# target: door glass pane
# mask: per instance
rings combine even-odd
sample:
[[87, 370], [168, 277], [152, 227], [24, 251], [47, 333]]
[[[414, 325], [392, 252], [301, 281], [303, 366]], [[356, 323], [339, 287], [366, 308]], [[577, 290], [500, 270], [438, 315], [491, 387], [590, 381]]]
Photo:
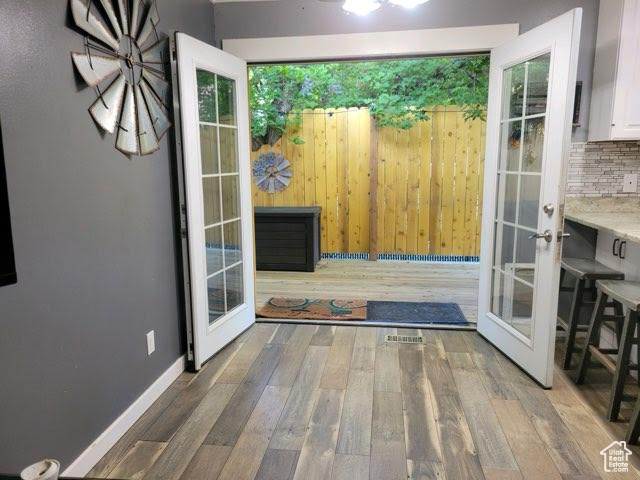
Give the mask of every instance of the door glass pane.
[[522, 175], [520, 178], [520, 196], [518, 204], [519, 208], [518, 215], [518, 224], [524, 226], [535, 229], [537, 224], [539, 208], [540, 186], [541, 178], [537, 175]]
[[531, 323], [533, 307], [533, 293], [534, 291], [532, 287], [523, 283], [516, 279], [513, 279], [513, 289], [511, 311], [511, 325], [517, 330], [529, 338], [531, 334]]
[[540, 173], [542, 165], [542, 152], [544, 145], [544, 139], [545, 117], [536, 117], [525, 120], [525, 127], [523, 151], [523, 171]]
[[243, 265], [241, 264], [229, 269], [225, 272], [226, 278], [227, 311], [229, 311], [243, 303]]
[[241, 227], [240, 220], [239, 220], [224, 224], [224, 247], [225, 265], [230, 266], [242, 260], [241, 251]]
[[521, 117], [523, 112], [523, 106], [526, 72], [526, 68], [525, 64], [518, 64], [506, 70], [504, 74], [504, 84], [507, 91], [508, 99], [506, 105], [506, 111], [503, 117], [505, 119]]
[[515, 263], [513, 273], [518, 277], [527, 282], [529, 278], [533, 282], [532, 273], [534, 270], [534, 266], [536, 253], [536, 249], [538, 240], [529, 238], [533, 234], [529, 231], [518, 228], [517, 230]]
[[550, 54], [546, 54], [529, 61], [527, 65], [527, 88], [526, 115], [532, 115], [546, 113], [550, 62]]
[[541, 174], [543, 168], [549, 64], [549, 55], [543, 55], [505, 70], [503, 97], [500, 157], [498, 163], [500, 167], [496, 192], [496, 231], [494, 239], [491, 312], [504, 322], [531, 339], [532, 332], [532, 316], [535, 292], [535, 266], [539, 240], [528, 238], [538, 230], [538, 219], [540, 210]]
[[508, 222], [515, 223], [516, 221], [517, 200], [518, 178], [518, 174], [508, 174], [504, 176], [506, 184], [504, 194], [502, 201], [503, 210], [504, 214], [502, 219]]
[[242, 248], [242, 223], [240, 217], [238, 142], [236, 123], [236, 90], [234, 81], [203, 70], [197, 70], [198, 96], [200, 127], [201, 164], [204, 222], [205, 245], [208, 303], [210, 324], [225, 316], [228, 312], [244, 303], [243, 261]]
[[517, 120], [515, 121], [507, 121], [502, 124], [501, 143], [501, 160], [500, 169], [513, 172], [517, 172], [519, 168], [521, 139], [521, 120]]
[[515, 241], [515, 227], [507, 225], [501, 222], [496, 222], [495, 242], [496, 246], [495, 265], [503, 271], [505, 270], [507, 266], [513, 263], [513, 257]]
[[199, 118], [201, 122], [207, 122], [216, 123], [216, 101], [215, 78], [215, 74], [204, 70], [197, 70], [196, 74], [198, 86], [198, 98]]
[[237, 130], [234, 128], [220, 127], [220, 145], [221, 169], [222, 173], [235, 173], [239, 171], [237, 155]]
[[218, 75], [217, 80], [218, 95], [219, 111], [219, 124], [236, 125], [235, 100], [235, 81]]
[[223, 258], [222, 237], [221, 226], [213, 226], [205, 229], [206, 250], [207, 262], [207, 275], [209, 276], [223, 269]]
[[210, 324], [225, 314], [225, 300], [224, 279], [224, 275], [222, 272], [211, 277], [207, 281], [208, 298], [209, 314], [209, 320]]
[[492, 285], [491, 312], [498, 317], [504, 319], [503, 305], [504, 301], [504, 273], [495, 268], [492, 277]]
[[222, 194], [223, 220], [229, 220], [234, 219], [239, 217], [239, 179], [238, 175], [222, 176]]
[[218, 173], [219, 169], [218, 162], [218, 152], [217, 127], [208, 125], [200, 125], [200, 132], [201, 153], [202, 173], [203, 175], [214, 174]]
[[203, 187], [203, 202], [205, 226], [209, 226], [221, 222], [220, 209], [220, 189], [219, 185], [220, 181], [219, 177], [207, 177], [202, 179]]

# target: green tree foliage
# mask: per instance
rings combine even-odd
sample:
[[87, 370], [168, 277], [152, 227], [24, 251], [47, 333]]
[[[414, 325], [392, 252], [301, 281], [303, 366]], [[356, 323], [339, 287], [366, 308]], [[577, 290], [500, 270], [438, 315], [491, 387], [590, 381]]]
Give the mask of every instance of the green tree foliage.
[[[300, 65], [277, 65], [255, 66], [250, 68], [250, 105], [252, 116], [252, 133], [253, 147], [256, 151], [263, 144], [274, 144], [282, 135], [289, 123], [299, 124], [301, 110], [315, 108], [368, 107], [379, 126], [393, 126], [404, 129], [409, 128], [416, 122], [427, 119], [429, 110], [436, 106], [457, 105], [463, 108], [468, 119], [483, 117], [486, 108], [488, 87], [489, 57], [484, 55], [461, 57], [443, 57], [418, 59], [331, 63]], [[302, 142], [299, 138], [295, 137], [291, 141]]]

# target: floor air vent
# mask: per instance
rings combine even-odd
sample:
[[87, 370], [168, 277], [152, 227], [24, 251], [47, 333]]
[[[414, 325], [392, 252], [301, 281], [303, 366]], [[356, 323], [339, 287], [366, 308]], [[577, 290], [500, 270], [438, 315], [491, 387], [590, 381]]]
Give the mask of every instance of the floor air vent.
[[419, 344], [423, 344], [423, 337], [419, 336], [415, 336], [393, 335], [385, 335], [385, 342], [396, 343]]

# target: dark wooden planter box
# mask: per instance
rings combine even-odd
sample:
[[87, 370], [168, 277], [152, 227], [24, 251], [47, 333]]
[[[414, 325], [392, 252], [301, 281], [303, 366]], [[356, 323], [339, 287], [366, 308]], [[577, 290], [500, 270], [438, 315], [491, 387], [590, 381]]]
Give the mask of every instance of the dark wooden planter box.
[[255, 229], [256, 263], [257, 270], [304, 271], [313, 272], [320, 257], [320, 217], [321, 207], [255, 207]]

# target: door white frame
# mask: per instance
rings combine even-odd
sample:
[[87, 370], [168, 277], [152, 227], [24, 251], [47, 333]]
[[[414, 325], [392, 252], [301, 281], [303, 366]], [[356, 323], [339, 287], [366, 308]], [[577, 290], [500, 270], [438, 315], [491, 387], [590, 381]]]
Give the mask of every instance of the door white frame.
[[[556, 237], [562, 231], [566, 174], [572, 131], [571, 127], [577, 68], [577, 61], [582, 10], [577, 8], [522, 35], [522, 41], [509, 43], [492, 52], [487, 120], [484, 191], [478, 319], [478, 332], [489, 340], [545, 387], [551, 387], [553, 378], [555, 336], [562, 241]], [[503, 71], [509, 67], [551, 52], [550, 74], [542, 170], [542, 183], [540, 195], [540, 207], [547, 202], [554, 204], [555, 211], [552, 217], [538, 210], [538, 232], [549, 230], [553, 233], [553, 241], [547, 245], [543, 240], [537, 240], [536, 271], [533, 305], [531, 339], [503, 322], [491, 312], [491, 298], [496, 194], [498, 186], [496, 181], [500, 149], [500, 125], [503, 94]], [[565, 132], [562, 138], [551, 142], [549, 132]], [[549, 169], [549, 162], [561, 162], [561, 169]], [[527, 42], [532, 48], [524, 47]], [[570, 68], [562, 68], [566, 63]], [[560, 36], [557, 32], [567, 33]]]
[[250, 63], [288, 62], [333, 60], [361, 58], [377, 58], [393, 56], [407, 56], [458, 54], [481, 52], [486, 52], [517, 37], [519, 33], [519, 23], [487, 25], [464, 27], [342, 34], [236, 39], [223, 39], [222, 44], [224, 50]]
[[[249, 147], [250, 148], [248, 91], [246, 62], [201, 41], [177, 32], [175, 38], [179, 84], [180, 131], [182, 146], [186, 208], [186, 216], [191, 224], [188, 229], [190, 291], [192, 332], [187, 327], [187, 335], [192, 335], [193, 346], [188, 349], [188, 359], [196, 370], [209, 358], [255, 322], [254, 264], [253, 241], [253, 219], [251, 195]], [[201, 155], [199, 131], [198, 91], [196, 69], [203, 69], [234, 80], [236, 92], [236, 113], [239, 173], [240, 210], [242, 237], [243, 279], [243, 303], [209, 325], [207, 282], [207, 259], [204, 251], [205, 239], [203, 205]]]

